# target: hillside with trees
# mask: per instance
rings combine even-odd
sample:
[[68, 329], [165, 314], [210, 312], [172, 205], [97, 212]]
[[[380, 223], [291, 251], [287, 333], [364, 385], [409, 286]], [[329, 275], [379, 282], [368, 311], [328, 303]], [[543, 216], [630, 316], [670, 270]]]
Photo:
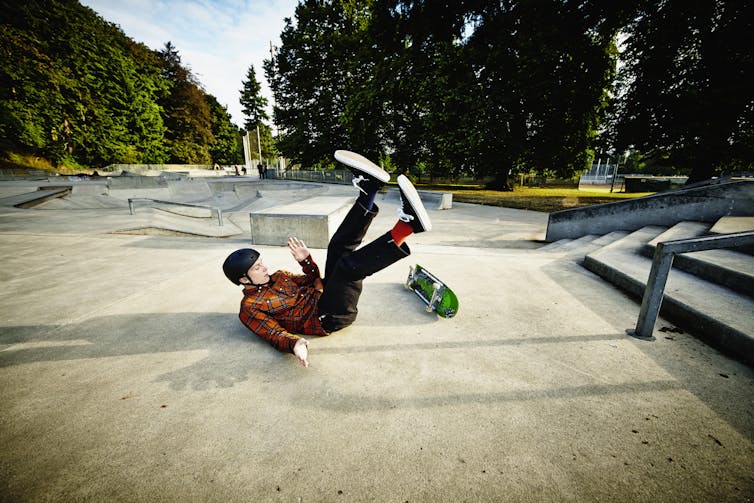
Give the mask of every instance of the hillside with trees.
[[0, 26], [0, 149], [4, 154], [17, 153], [41, 156], [58, 165], [98, 168], [115, 163], [149, 163], [230, 164], [240, 161], [238, 128], [232, 124], [226, 108], [203, 90], [200, 83], [181, 62], [179, 52], [169, 41], [161, 51], [154, 51], [126, 36], [119, 27], [99, 17], [95, 12], [73, 0], [30, 0], [22, 2], [2, 1], [2, 20]]

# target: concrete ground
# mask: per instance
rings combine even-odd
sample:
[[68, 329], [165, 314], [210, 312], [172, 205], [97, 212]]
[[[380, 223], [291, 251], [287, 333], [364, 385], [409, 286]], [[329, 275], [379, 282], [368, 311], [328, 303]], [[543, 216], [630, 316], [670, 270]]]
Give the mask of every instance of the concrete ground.
[[[750, 501], [754, 496], [754, 372], [684, 333], [658, 331], [655, 343], [635, 340], [624, 335], [637, 319], [639, 304], [562, 255], [537, 251], [548, 219], [546, 214], [457, 203], [452, 210], [430, 212], [434, 230], [410, 238], [413, 256], [367, 279], [356, 324], [329, 337], [311, 338], [308, 370], [253, 336], [236, 318], [241, 291], [225, 279], [219, 266], [231, 250], [248, 245], [249, 235], [209, 238], [117, 233], [155, 220], [155, 210], [147, 208], [130, 215], [126, 206], [97, 197], [74, 204], [48, 203], [35, 209], [0, 208], [0, 447], [0, 501], [377, 501], [381, 502], [536, 501]], [[425, 313], [419, 300], [401, 286], [412, 263], [420, 263], [448, 283], [461, 299], [459, 315], [447, 320]], [[285, 248], [259, 246], [268, 265], [291, 269], [296, 267]], [[395, 220], [395, 203], [379, 200], [382, 210], [367, 238], [385, 232]], [[249, 212], [225, 215], [243, 230]], [[0, 196], [19, 191], [18, 187], [0, 183]], [[323, 267], [326, 253], [318, 248], [312, 254]], [[661, 318], [657, 328], [674, 328]]]

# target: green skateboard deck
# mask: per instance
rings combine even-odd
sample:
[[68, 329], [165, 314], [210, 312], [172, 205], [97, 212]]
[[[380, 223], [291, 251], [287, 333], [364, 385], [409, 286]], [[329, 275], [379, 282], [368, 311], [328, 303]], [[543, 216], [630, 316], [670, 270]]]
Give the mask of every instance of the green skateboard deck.
[[446, 318], [451, 318], [457, 314], [459, 307], [459, 302], [457, 297], [451, 289], [447, 285], [418, 264], [410, 269], [409, 274], [405, 284], [406, 288], [413, 291], [426, 305], [426, 311], [429, 312], [435, 311], [439, 316]]

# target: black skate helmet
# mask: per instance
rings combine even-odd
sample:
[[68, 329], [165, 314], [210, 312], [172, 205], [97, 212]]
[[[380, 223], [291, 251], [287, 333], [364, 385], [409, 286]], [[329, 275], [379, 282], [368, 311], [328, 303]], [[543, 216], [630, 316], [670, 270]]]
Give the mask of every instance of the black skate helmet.
[[244, 249], [239, 249], [235, 251], [228, 256], [223, 264], [223, 270], [227, 278], [232, 282], [237, 285], [241, 284], [239, 280], [241, 277], [245, 277], [248, 270], [258, 259], [260, 255], [256, 250], [248, 248]]

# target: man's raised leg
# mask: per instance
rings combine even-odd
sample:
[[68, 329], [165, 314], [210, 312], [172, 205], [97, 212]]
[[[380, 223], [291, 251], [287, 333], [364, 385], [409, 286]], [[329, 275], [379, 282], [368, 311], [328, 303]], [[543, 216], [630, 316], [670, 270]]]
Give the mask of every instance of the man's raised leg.
[[354, 322], [358, 312], [357, 305], [362, 289], [363, 279], [410, 255], [410, 249], [404, 241], [408, 235], [431, 229], [431, 222], [415, 188], [405, 176], [398, 179], [402, 204], [399, 210], [399, 220], [393, 229], [361, 248], [344, 254], [333, 266], [318, 305], [324, 330], [331, 332], [344, 328]]

